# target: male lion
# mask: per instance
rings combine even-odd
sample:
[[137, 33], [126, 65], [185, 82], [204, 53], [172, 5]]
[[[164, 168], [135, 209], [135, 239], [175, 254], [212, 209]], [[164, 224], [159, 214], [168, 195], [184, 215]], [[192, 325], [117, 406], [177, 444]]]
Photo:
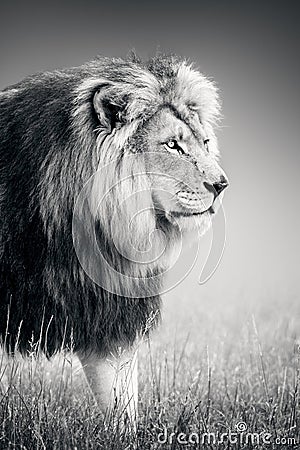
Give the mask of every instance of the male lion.
[[[63, 348], [73, 348], [80, 358], [90, 385], [103, 411], [109, 414], [126, 397], [122, 404], [131, 418], [135, 416], [137, 397], [136, 342], [159, 322], [161, 275], [168, 266], [172, 251], [181, 234], [194, 228], [204, 232], [209, 225], [216, 197], [228, 184], [224, 173], [218, 164], [218, 151], [213, 126], [220, 110], [215, 85], [184, 61], [174, 56], [159, 55], [144, 63], [135, 57], [125, 60], [100, 57], [82, 66], [30, 76], [0, 93], [0, 207], [1, 227], [0, 250], [0, 335], [8, 352], [20, 351], [25, 354], [32, 338], [38, 341], [38, 348], [49, 356]], [[149, 236], [156, 230], [157, 236], [153, 239], [149, 258]], [[157, 256], [162, 247], [162, 255]]]

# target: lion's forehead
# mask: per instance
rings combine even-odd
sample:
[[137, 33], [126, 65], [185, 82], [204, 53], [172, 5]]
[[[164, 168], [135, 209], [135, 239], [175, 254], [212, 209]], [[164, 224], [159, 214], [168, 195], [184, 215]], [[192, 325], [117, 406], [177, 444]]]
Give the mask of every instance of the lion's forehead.
[[[178, 110], [191, 107], [199, 113], [203, 120], [212, 123], [217, 119], [220, 111], [220, 105], [218, 99], [218, 92], [214, 83], [197, 70], [196, 70], [185, 61], [179, 62], [173, 66], [170, 73], [171, 62], [167, 60], [163, 61], [159, 61], [161, 75], [158, 79], [160, 86], [160, 99], [165, 103], [173, 103]], [[154, 74], [157, 76], [157, 72]]]
[[197, 142], [197, 133], [199, 134], [198, 139], [200, 138], [201, 131], [200, 126], [195, 123], [193, 124], [192, 120], [185, 119], [179, 115], [179, 112], [175, 108], [173, 109], [171, 104], [163, 107], [149, 122], [147, 129], [147, 133], [148, 141], [160, 143], [166, 142], [171, 139], [179, 140], [186, 143], [186, 145], [195, 145]]

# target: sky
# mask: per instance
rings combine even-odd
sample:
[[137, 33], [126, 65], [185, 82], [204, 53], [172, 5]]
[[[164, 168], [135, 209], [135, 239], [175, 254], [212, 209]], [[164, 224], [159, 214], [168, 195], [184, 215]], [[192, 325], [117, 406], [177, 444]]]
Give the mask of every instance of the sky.
[[123, 57], [133, 48], [145, 59], [159, 50], [174, 52], [195, 62], [202, 72], [216, 81], [222, 100], [223, 119], [218, 134], [222, 165], [231, 181], [225, 196], [223, 205], [226, 218], [226, 247], [221, 263], [213, 277], [203, 286], [197, 283], [198, 273], [191, 274], [172, 294], [186, 297], [221, 296], [229, 300], [239, 296], [247, 302], [251, 298], [280, 297], [283, 301], [298, 294], [300, 242], [299, 179], [300, 169], [299, 134], [300, 123], [299, 56], [300, 32], [299, 22], [300, 8], [295, 1], [198, 1], [106, 2], [97, 1], [33, 2], [17, 2], [13, 0], [0, 5], [0, 89], [14, 83], [29, 74], [55, 68], [79, 65], [98, 54]]

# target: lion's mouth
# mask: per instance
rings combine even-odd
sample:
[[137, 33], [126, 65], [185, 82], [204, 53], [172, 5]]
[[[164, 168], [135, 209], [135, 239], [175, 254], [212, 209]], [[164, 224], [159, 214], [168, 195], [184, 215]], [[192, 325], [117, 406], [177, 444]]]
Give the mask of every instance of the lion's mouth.
[[215, 214], [215, 212], [214, 205], [211, 205], [210, 207], [203, 211], [198, 211], [194, 212], [186, 210], [187, 211], [172, 211], [171, 215], [172, 214], [175, 217], [184, 217], [199, 216], [203, 215], [206, 213]]
[[215, 211], [213, 207], [213, 199], [207, 197], [202, 199], [196, 193], [187, 191], [179, 191], [176, 195], [178, 203], [180, 206], [180, 210], [173, 211], [173, 215], [177, 216], [198, 216], [203, 214], [208, 213], [214, 214]]

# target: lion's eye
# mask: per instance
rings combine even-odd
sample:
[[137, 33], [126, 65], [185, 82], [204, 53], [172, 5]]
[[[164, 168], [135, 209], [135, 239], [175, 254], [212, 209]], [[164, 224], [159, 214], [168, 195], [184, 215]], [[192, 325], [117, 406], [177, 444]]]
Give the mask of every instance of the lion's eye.
[[167, 142], [167, 146], [171, 148], [174, 148], [176, 145], [176, 141], [172, 140], [171, 140]]
[[203, 144], [204, 142], [204, 146], [207, 152], [209, 151], [209, 144], [208, 146], [210, 139], [206, 138], [208, 139], [204, 139]]
[[166, 143], [164, 145], [166, 149], [170, 152], [178, 154], [184, 154], [184, 152], [182, 148], [180, 146], [176, 140], [171, 139]]

